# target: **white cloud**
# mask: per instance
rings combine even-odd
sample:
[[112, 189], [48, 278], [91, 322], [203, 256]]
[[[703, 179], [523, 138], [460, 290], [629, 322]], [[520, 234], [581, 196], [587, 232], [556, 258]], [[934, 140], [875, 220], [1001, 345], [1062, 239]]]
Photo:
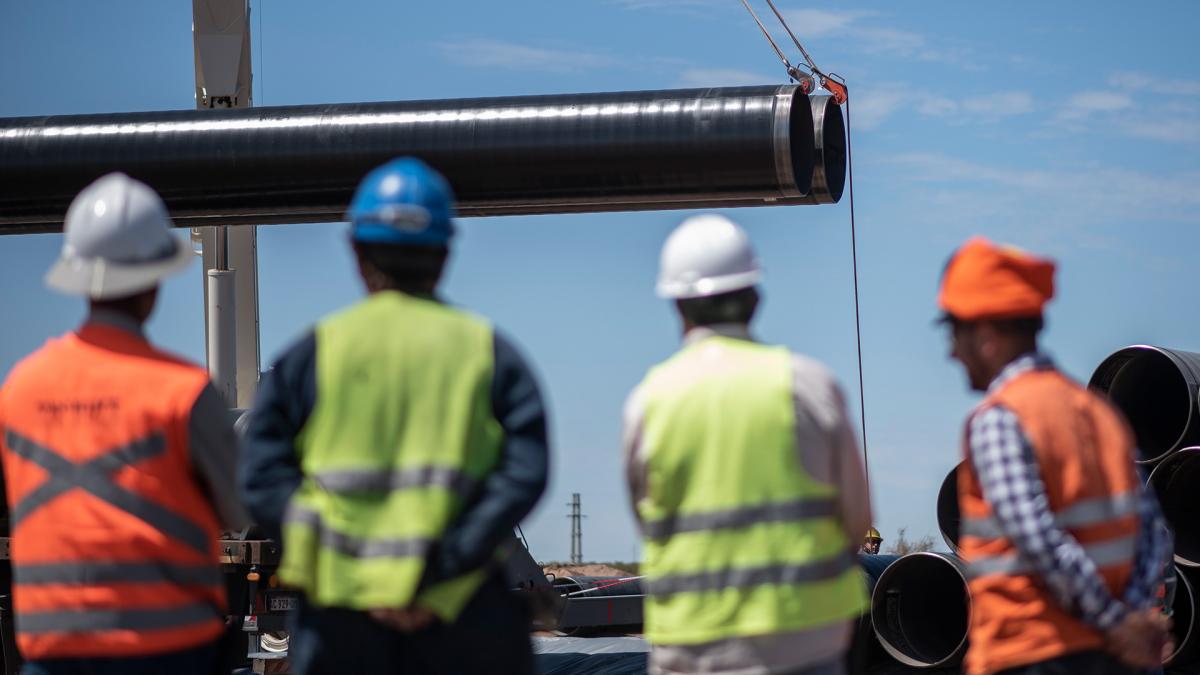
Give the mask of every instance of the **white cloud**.
[[1189, 80], [1158, 77], [1148, 73], [1132, 71], [1116, 71], [1109, 77], [1109, 84], [1115, 87], [1132, 91], [1146, 92], [1162, 95], [1187, 96], [1200, 96], [1200, 80]]
[[643, 9], [695, 9], [716, 7], [727, 3], [722, 0], [612, 0], [614, 4], [630, 9], [638, 10]]
[[1003, 91], [960, 99], [955, 99], [929, 94], [899, 85], [890, 85], [878, 88], [865, 86], [856, 90], [854, 105], [854, 124], [857, 129], [868, 130], [878, 128], [887, 119], [907, 106], [911, 112], [921, 116], [939, 118], [958, 123], [991, 123], [1006, 117], [1027, 114], [1033, 111], [1033, 96], [1027, 91]]
[[937, 47], [930, 47], [931, 40], [919, 33], [887, 25], [877, 12], [850, 10], [798, 9], [784, 12], [785, 17], [802, 42], [807, 39], [835, 38], [852, 44], [854, 49], [863, 53], [949, 63], [969, 68], [975, 67], [967, 60], [968, 51], [960, 46], [946, 46], [944, 40], [940, 41]]
[[775, 81], [779, 78], [760, 74], [755, 72], [729, 68], [693, 68], [683, 71], [676, 84], [681, 87], [709, 87], [755, 85], [767, 84]]
[[789, 24], [798, 35], [805, 37], [818, 38], [833, 34], [844, 33], [849, 26], [861, 18], [871, 16], [874, 12], [858, 11], [833, 11], [813, 9], [788, 10], [785, 14]]
[[1134, 103], [1131, 97], [1125, 94], [1109, 90], [1094, 90], [1080, 92], [1072, 95], [1061, 107], [1056, 117], [1060, 121], [1076, 121], [1086, 119], [1097, 113], [1106, 113], [1118, 111], [1133, 107]]
[[452, 62], [471, 66], [554, 72], [569, 72], [606, 67], [618, 64], [617, 60], [606, 55], [572, 49], [554, 49], [489, 39], [477, 38], [442, 42], [437, 45], [445, 57]]
[[853, 125], [856, 130], [870, 130], [878, 128], [912, 96], [900, 87], [887, 87], [877, 88], [865, 87], [851, 95], [853, 115], [852, 120]]
[[1139, 123], [1130, 123], [1123, 125], [1124, 132], [1129, 135], [1140, 138], [1173, 143], [1200, 143], [1200, 118], [1175, 118], [1146, 120]]
[[1004, 91], [981, 96], [972, 97], [962, 100], [961, 109], [966, 113], [992, 119], [1030, 113], [1033, 109], [1033, 97], [1028, 91]]
[[1154, 175], [1137, 171], [1101, 166], [1084, 166], [1056, 169], [992, 166], [937, 153], [909, 153], [879, 159], [882, 163], [903, 167], [905, 176], [916, 182], [936, 184], [941, 191], [956, 183], [996, 189], [1006, 197], [1013, 197], [1008, 218], [1016, 215], [1011, 209], [1021, 210], [1017, 204], [1026, 203], [1044, 211], [1042, 222], [1054, 222], [1055, 216], [1065, 219], [1093, 219], [1113, 222], [1131, 218], [1157, 217], [1188, 222], [1200, 222], [1200, 191], [1194, 189], [1200, 179], [1200, 172], [1183, 172], [1172, 175]]

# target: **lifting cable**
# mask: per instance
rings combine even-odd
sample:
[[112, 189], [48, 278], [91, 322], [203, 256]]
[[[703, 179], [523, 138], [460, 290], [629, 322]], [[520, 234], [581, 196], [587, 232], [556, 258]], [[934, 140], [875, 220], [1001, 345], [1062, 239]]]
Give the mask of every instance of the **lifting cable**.
[[741, 1], [783, 64], [789, 77], [797, 82], [803, 92], [807, 95], [813, 91], [815, 82], [830, 92], [836, 102], [846, 106], [846, 135], [853, 283], [858, 379], [860, 399], [860, 419], [863, 449], [863, 459], [864, 471], [869, 485], [869, 468], [862, 347], [862, 332], [861, 328], [854, 189], [854, 181], [851, 140], [851, 113], [846, 80], [835, 73], [825, 74], [816, 64], [790, 27], [773, 0], [764, 0], [801, 54], [811, 76], [802, 72], [790, 62], [753, 9], [749, 0]]

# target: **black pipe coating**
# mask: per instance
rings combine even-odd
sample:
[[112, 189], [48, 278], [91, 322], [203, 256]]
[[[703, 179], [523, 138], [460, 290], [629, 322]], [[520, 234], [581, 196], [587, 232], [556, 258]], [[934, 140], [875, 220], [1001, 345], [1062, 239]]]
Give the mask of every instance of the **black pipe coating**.
[[1197, 498], [1197, 491], [1200, 487], [1200, 446], [1182, 449], [1170, 455], [1156, 466], [1148, 480], [1158, 498], [1164, 515], [1174, 534], [1175, 547], [1174, 551], [1176, 562], [1191, 567], [1200, 566], [1200, 502]]
[[943, 539], [952, 552], [958, 553], [959, 547], [961, 516], [958, 495], [958, 475], [960, 470], [965, 470], [961, 461], [947, 475], [944, 479], [939, 490], [936, 503], [936, 516], [940, 532]]
[[1092, 376], [1088, 387], [1106, 394], [1127, 418], [1135, 433], [1139, 452], [1139, 464], [1154, 464], [1180, 448], [1200, 444], [1200, 414], [1198, 410], [1197, 389], [1200, 384], [1200, 354], [1145, 345], [1134, 345], [1114, 352], [1099, 365]]
[[890, 655], [905, 665], [918, 668], [950, 667], [958, 664], [966, 650], [970, 597], [962, 561], [952, 555], [927, 552], [919, 552], [906, 555], [890, 565], [879, 577], [872, 593], [871, 610], [873, 625], [880, 642]]
[[794, 84], [746, 87], [376, 103], [329, 104], [241, 109], [37, 117], [0, 119], [0, 234], [59, 230], [70, 200], [85, 185], [105, 173], [121, 170], [159, 190], [178, 226], [341, 221], [354, 188], [369, 169], [397, 156], [415, 154], [445, 173], [457, 193], [459, 216], [476, 216], [827, 203], [840, 199], [846, 171], [845, 131], [840, 108], [826, 97], [806, 97]]

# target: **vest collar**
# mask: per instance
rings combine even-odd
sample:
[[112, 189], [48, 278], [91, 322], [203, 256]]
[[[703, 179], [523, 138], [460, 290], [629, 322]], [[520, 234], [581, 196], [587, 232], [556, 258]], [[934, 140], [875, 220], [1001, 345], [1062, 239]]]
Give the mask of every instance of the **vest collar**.
[[1007, 383], [1025, 373], [1037, 370], [1052, 370], [1056, 368], [1052, 359], [1048, 356], [1039, 352], [1033, 351], [1024, 354], [1018, 357], [1005, 366], [989, 385], [987, 393], [994, 393]]
[[751, 341], [755, 341], [750, 332], [748, 324], [734, 323], [725, 323], [694, 327], [685, 334], [683, 341], [685, 346], [694, 344], [702, 340], [712, 337], [724, 337]]

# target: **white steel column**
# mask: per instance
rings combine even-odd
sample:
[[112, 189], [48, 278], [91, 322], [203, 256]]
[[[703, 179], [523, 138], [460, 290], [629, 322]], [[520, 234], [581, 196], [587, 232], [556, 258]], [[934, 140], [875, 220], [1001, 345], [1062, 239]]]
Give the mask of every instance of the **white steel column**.
[[[260, 368], [259, 323], [257, 269], [257, 233], [254, 225], [223, 228], [198, 228], [192, 232], [201, 243], [204, 270], [206, 345], [210, 375], [220, 390], [234, 393], [227, 398], [230, 407], [250, 407], [256, 389]], [[250, 8], [247, 0], [193, 0], [193, 32], [195, 56], [196, 105], [198, 109], [251, 107], [252, 100]], [[232, 303], [217, 301], [209, 297], [211, 283], [232, 286]], [[209, 273], [214, 270], [227, 271], [230, 278], [215, 282]], [[233, 365], [230, 370], [218, 367], [218, 360]], [[219, 345], [219, 355], [213, 352], [214, 344]], [[233, 344], [225, 345], [222, 340], [233, 339]], [[213, 311], [220, 312], [220, 317], [213, 317]]]

